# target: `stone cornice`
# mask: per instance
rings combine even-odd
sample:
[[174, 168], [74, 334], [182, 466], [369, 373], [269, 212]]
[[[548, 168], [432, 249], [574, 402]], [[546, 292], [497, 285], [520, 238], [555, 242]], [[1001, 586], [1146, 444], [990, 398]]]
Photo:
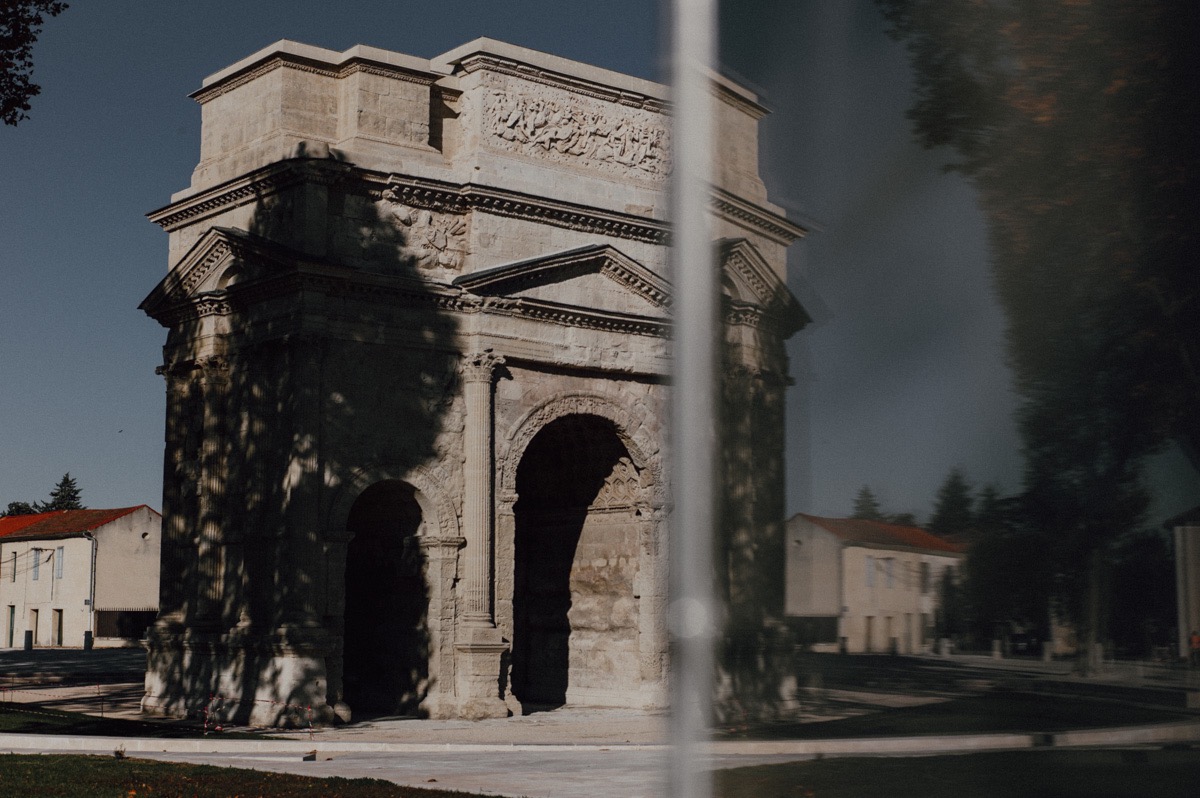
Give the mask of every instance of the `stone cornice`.
[[193, 92], [190, 97], [203, 104], [280, 68], [288, 68], [332, 78], [344, 78], [359, 71], [428, 86], [442, 76], [434, 73], [424, 73], [362, 58], [353, 58], [346, 62], [336, 65], [290, 53], [276, 53], [265, 60], [247, 67], [217, 82]]
[[[584, 232], [664, 245], [669, 243], [669, 225], [664, 221], [500, 189], [469, 184], [462, 185], [425, 178], [368, 173], [364, 175], [370, 194], [378, 200], [389, 189], [398, 201], [417, 207], [460, 213], [477, 210], [499, 216], [535, 221]], [[344, 177], [352, 168], [349, 164], [327, 159], [295, 159], [270, 165], [147, 214], [148, 218], [168, 232], [217, 214], [229, 208], [248, 204], [305, 181], [331, 183]]]
[[[670, 243], [670, 224], [666, 221], [480, 185], [454, 183], [426, 178], [373, 173], [364, 175], [372, 195], [391, 189], [399, 200], [412, 206], [461, 213], [477, 210], [499, 216], [528, 220], [595, 234], [665, 245]], [[331, 183], [343, 178], [354, 168], [349, 164], [329, 159], [293, 159], [268, 166], [147, 214], [148, 218], [168, 232], [233, 207], [250, 203], [302, 182]], [[807, 231], [784, 217], [738, 197], [722, 189], [714, 187], [709, 205], [715, 213], [786, 246], [805, 235]]]
[[730, 220], [739, 225], [763, 234], [773, 241], [786, 246], [807, 235], [807, 230], [782, 216], [752, 203], [718, 187], [713, 187], [709, 206], [719, 215]]
[[349, 164], [331, 159], [297, 158], [275, 163], [221, 184], [147, 214], [148, 219], [169, 232], [182, 226], [229, 209], [261, 200], [286, 188], [305, 182], [331, 184], [346, 176], [352, 168]]
[[723, 79], [718, 78], [710, 83], [710, 90], [714, 96], [757, 121], [767, 115], [768, 110], [760, 104], [744, 94], [723, 83]]
[[388, 187], [400, 201], [413, 206], [456, 212], [477, 210], [499, 216], [541, 222], [579, 231], [665, 245], [669, 242], [669, 226], [667, 222], [632, 214], [623, 213], [496, 188], [471, 184], [460, 185], [418, 177], [391, 175], [386, 180]]
[[511, 316], [571, 327], [654, 337], [667, 337], [672, 326], [669, 320], [573, 306], [542, 300], [523, 298], [488, 298], [478, 308], [479, 312], [494, 315]]
[[644, 109], [663, 114], [667, 109], [667, 103], [661, 99], [642, 93], [619, 88], [545, 69], [487, 53], [477, 53], [457, 62], [462, 74], [469, 74], [481, 70], [485, 70], [514, 77], [629, 107]]

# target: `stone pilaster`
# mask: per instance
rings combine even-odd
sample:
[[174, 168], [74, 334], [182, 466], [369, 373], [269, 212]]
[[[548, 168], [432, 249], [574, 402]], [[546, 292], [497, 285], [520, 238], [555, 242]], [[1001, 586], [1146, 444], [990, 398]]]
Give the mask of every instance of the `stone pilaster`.
[[426, 581], [429, 592], [427, 623], [429, 635], [429, 675], [435, 686], [421, 707], [433, 718], [449, 718], [458, 715], [452, 692], [440, 686], [455, 684], [454, 637], [455, 602], [454, 589], [459, 551], [466, 542], [462, 537], [445, 538], [428, 534], [417, 537], [424, 556]]
[[280, 560], [288, 586], [281, 611], [281, 628], [316, 628], [322, 626], [318, 610], [322, 597], [318, 594], [321, 588], [323, 543], [320, 531], [320, 465], [321, 391], [326, 340], [317, 335], [300, 334], [289, 337], [287, 344], [287, 356], [292, 376], [291, 445], [284, 482], [285, 520], [285, 543]]
[[505, 716], [509, 711], [500, 697], [499, 679], [502, 657], [508, 648], [495, 624], [493, 608], [492, 561], [494, 530], [493, 382], [495, 369], [504, 363], [504, 358], [488, 350], [465, 356], [462, 371], [465, 411], [463, 524], [466, 558], [463, 613], [456, 636], [456, 656], [455, 679], [460, 716], [475, 718]]
[[196, 606], [196, 619], [199, 625], [215, 629], [221, 626], [222, 604], [224, 593], [224, 552], [223, 548], [224, 492], [226, 471], [225, 454], [225, 408], [229, 379], [229, 363], [227, 359], [213, 356], [200, 361], [200, 382], [203, 400], [203, 431], [200, 455], [198, 566]]
[[189, 417], [193, 385], [190, 363], [187, 369], [169, 362], [156, 370], [166, 381], [165, 450], [163, 481], [163, 524], [160, 561], [162, 574], [178, 574], [179, 578], [161, 580], [157, 626], [163, 628], [178, 628], [185, 622], [190, 602], [187, 579], [182, 577], [187, 574], [191, 557], [191, 545], [185, 491], [188, 481], [183, 474], [187, 460], [187, 432], [196, 420]]

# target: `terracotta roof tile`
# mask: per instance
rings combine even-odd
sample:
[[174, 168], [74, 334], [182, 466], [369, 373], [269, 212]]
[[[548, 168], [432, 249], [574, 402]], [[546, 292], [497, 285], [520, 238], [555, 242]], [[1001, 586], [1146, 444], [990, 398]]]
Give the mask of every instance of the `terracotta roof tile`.
[[0, 517], [0, 539], [37, 539], [74, 537], [103, 526], [144, 507], [156, 514], [158, 513], [144, 504], [139, 506], [111, 509], [61, 510], [36, 514]]
[[843, 541], [888, 546], [895, 546], [953, 553], [963, 553], [965, 548], [957, 544], [936, 536], [918, 527], [854, 518], [825, 518], [799, 513], [796, 517], [803, 518], [831, 533]]

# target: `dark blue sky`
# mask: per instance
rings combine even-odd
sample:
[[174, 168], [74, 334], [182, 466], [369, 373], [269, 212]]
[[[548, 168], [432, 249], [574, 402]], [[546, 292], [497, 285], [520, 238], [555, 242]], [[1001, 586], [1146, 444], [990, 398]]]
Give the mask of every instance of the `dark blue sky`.
[[[10, 501], [43, 499], [64, 471], [76, 476], [90, 507], [161, 502], [163, 384], [154, 373], [165, 332], [136, 308], [166, 269], [166, 236], [143, 217], [187, 185], [199, 152], [200, 108], [188, 97], [205, 76], [283, 37], [339, 50], [360, 43], [428, 57], [483, 35], [658, 80], [660, 34], [655, 2], [310, 2], [209, 2], [190, 4], [110, 0], [78, 3], [47, 24], [35, 53], [36, 79], [43, 87], [29, 120], [0, 132], [0, 407], [0, 508]], [[819, 320], [791, 346], [796, 384], [789, 397], [789, 510], [845, 515], [859, 486], [869, 483], [888, 510], [926, 514], [938, 486], [951, 466], [962, 467], [972, 481], [1017, 490], [1021, 464], [1010, 416], [1014, 405], [1002, 351], [1003, 320], [990, 292], [982, 221], [969, 186], [940, 171], [941, 158], [914, 145], [903, 115], [911, 100], [904, 49], [886, 39], [872, 3], [750, 0], [726, 3], [722, 32], [726, 64], [762, 91], [774, 113], [764, 122], [763, 165], [771, 195], [814, 231], [792, 252], [792, 287]], [[1189, 502], [1186, 479], [1179, 480], [1160, 507], [1172, 513]]]

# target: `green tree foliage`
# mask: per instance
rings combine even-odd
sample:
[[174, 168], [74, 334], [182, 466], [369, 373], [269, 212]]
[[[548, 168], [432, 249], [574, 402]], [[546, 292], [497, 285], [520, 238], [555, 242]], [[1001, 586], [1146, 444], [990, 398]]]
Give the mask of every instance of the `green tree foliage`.
[[960, 538], [968, 535], [974, 530], [975, 518], [973, 510], [974, 500], [971, 494], [972, 488], [958, 468], [954, 468], [949, 473], [938, 491], [933, 512], [928, 525], [929, 531], [937, 535], [950, 538]]
[[50, 0], [4, 0], [0, 10], [0, 117], [5, 124], [14, 126], [28, 117], [31, 99], [40, 93], [40, 87], [31, 80], [33, 68], [32, 49], [36, 42], [45, 18], [56, 16], [67, 8], [67, 3]]
[[1177, 622], [1175, 567], [1171, 541], [1158, 530], [1136, 532], [1118, 541], [1112, 552], [1109, 634], [1119, 655], [1143, 657], [1151, 655], [1155, 646], [1164, 647], [1173, 643], [1172, 629]]
[[938, 602], [935, 617], [935, 632], [938, 637], [954, 638], [959, 636], [968, 630], [968, 619], [963, 598], [963, 584], [957, 569], [952, 566], [944, 569], [938, 584]]
[[977, 645], [983, 645], [1006, 630], [1015, 627], [1031, 630], [1043, 640], [1048, 636], [1048, 621], [1052, 590], [1055, 583], [1055, 566], [1046, 550], [1047, 537], [1039, 530], [1026, 525], [1020, 497], [1003, 497], [990, 485], [980, 491], [975, 521], [977, 534], [969, 549], [964, 568], [963, 595], [969, 630]]
[[27, 502], [19, 501], [14, 501], [9, 503], [5, 511], [2, 515], [7, 516], [29, 515], [38, 513], [39, 511], [35, 505]]
[[851, 517], [861, 519], [883, 521], [883, 516], [876, 498], [868, 486], [864, 485], [858, 493], [855, 499], [853, 511]]
[[52, 491], [47, 502], [35, 502], [31, 503], [20, 501], [10, 502], [4, 515], [18, 515], [39, 513], [63, 510], [86, 509], [81, 502], [81, 491], [73, 477], [66, 473]]
[[67, 472], [50, 494], [49, 502], [41, 504], [39, 511], [44, 512], [59, 510], [70, 510], [85, 509], [81, 502], [81, 491], [78, 487], [76, 482]]
[[1195, 463], [1200, 452], [1200, 416], [1191, 408], [1200, 390], [1200, 326], [1191, 322], [1200, 310], [1200, 284], [1194, 262], [1200, 214], [1200, 113], [1195, 86], [1200, 84], [1200, 5], [1188, 0], [1052, 0], [1015, 3], [1002, 0], [879, 0], [894, 36], [906, 42], [913, 58], [918, 99], [909, 114], [926, 146], [949, 146], [958, 156], [950, 166], [974, 180], [989, 226], [995, 284], [1008, 320], [1009, 353], [1021, 402], [1018, 419], [1026, 456], [1026, 508], [1038, 526], [1056, 537], [1053, 549], [1067, 588], [1078, 598], [1086, 644], [1093, 639], [1099, 619], [1099, 582], [1105, 545], [1136, 526], [1147, 502], [1140, 480], [1143, 459], [1169, 439], [1178, 439]]

